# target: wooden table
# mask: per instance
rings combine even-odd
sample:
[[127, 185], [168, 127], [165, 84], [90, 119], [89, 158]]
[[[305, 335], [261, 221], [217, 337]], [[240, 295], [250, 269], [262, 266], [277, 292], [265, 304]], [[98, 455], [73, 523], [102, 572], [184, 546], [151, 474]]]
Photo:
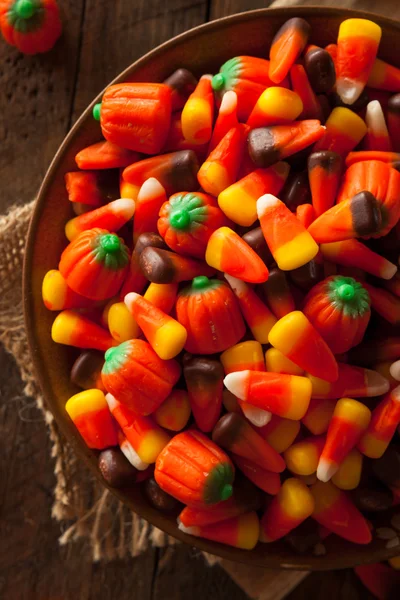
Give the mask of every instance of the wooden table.
[[[21, 397], [22, 386], [14, 360], [0, 347], [0, 438], [2, 442], [0, 456], [0, 597], [6, 600], [85, 600], [89, 598], [105, 600], [163, 600], [167, 599], [246, 600], [246, 596], [219, 567], [207, 568], [193, 550], [185, 546], [167, 550], [150, 549], [139, 558], [105, 565], [93, 564], [82, 546], [61, 550], [58, 545], [59, 525], [50, 518], [54, 478], [46, 427], [33, 403]], [[59, 0], [64, 24], [64, 34], [54, 50], [40, 57], [26, 57], [0, 43], [0, 214], [14, 203], [26, 203], [33, 197], [54, 154], [71, 125], [94, 96], [118, 73], [145, 52], [176, 34], [209, 20], [233, 13], [269, 5], [263, 0], [101, 0]], [[313, 598], [352, 600], [372, 598], [359, 583], [351, 571], [312, 574], [289, 596], [290, 600]], [[343, 5], [378, 11], [374, 0], [342, 0]], [[385, 0], [378, 9], [392, 16], [400, 16], [398, 0]], [[333, 4], [322, 0], [308, 4]]]

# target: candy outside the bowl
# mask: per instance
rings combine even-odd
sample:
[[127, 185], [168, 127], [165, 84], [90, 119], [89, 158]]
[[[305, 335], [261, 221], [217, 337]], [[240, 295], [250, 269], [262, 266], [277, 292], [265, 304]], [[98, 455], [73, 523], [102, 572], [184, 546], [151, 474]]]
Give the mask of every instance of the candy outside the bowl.
[[398, 269], [400, 198], [399, 111], [400, 71], [377, 57], [381, 28], [367, 19], [346, 19], [339, 28], [338, 43], [322, 48], [313, 44], [313, 33], [307, 22], [296, 17], [281, 26], [264, 57], [236, 56], [225, 62], [214, 76], [179, 68], [162, 82], [120, 83], [109, 87], [93, 111], [105, 140], [86, 147], [75, 155], [79, 171], [66, 173], [66, 198], [79, 208], [64, 227], [68, 242], [57, 269], [50, 270], [43, 279], [43, 300], [47, 308], [57, 312], [52, 329], [52, 341], [82, 349], [71, 370], [71, 382], [83, 390], [68, 400], [65, 409], [86, 444], [99, 452], [98, 465], [105, 480], [111, 487], [141, 486], [144, 500], [156, 510], [176, 517], [181, 532], [251, 551], [258, 542], [271, 544], [280, 539], [299, 553], [310, 552], [315, 544], [335, 535], [356, 544], [367, 544], [379, 534], [372, 516], [393, 507], [400, 497], [398, 428], [399, 424], [400, 339], [394, 329], [400, 322]]

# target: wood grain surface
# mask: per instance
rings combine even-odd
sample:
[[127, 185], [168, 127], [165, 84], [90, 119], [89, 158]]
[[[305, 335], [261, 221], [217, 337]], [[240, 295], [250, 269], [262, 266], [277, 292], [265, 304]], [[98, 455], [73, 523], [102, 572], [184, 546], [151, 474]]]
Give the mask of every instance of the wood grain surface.
[[[51, 519], [52, 491], [54, 479], [45, 424], [33, 402], [22, 397], [22, 386], [14, 360], [0, 347], [0, 589], [0, 598], [7, 600], [129, 600], [188, 600], [246, 600], [247, 596], [220, 567], [207, 568], [197, 552], [185, 546], [168, 549], [150, 549], [139, 558], [107, 564], [93, 564], [83, 543], [67, 549], [58, 547], [59, 525]], [[270, 3], [261, 0], [102, 0], [59, 0], [64, 26], [64, 34], [52, 52], [39, 57], [25, 57], [1, 42], [0, 49], [0, 212], [4, 213], [12, 204], [28, 202], [34, 195], [54, 153], [71, 125], [83, 109], [108, 82], [137, 57], [170, 37], [206, 21], [241, 11], [264, 7]], [[372, 598], [350, 571], [311, 574], [287, 597], [291, 600], [325, 599], [358, 600]], [[344, 0], [333, 4], [378, 11], [400, 18], [400, 3], [396, 0], [385, 0], [379, 6], [372, 0]], [[307, 4], [331, 5], [333, 1], [309, 0]]]

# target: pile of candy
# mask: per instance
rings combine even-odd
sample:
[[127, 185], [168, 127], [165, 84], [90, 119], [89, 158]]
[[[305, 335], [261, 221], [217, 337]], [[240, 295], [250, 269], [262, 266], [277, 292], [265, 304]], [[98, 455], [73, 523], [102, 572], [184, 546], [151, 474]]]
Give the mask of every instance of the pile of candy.
[[400, 70], [376, 58], [382, 29], [366, 19], [348, 19], [341, 24], [337, 42], [324, 49], [309, 44], [310, 27], [302, 18], [293, 18], [281, 26], [272, 43], [268, 59], [240, 55], [223, 64], [218, 74], [196, 77], [184, 68], [175, 72], [163, 83], [124, 83], [110, 86], [94, 112], [105, 140], [79, 151], [75, 159], [80, 170], [66, 174], [67, 194], [76, 215], [64, 227], [68, 243], [57, 267], [43, 278], [43, 299], [48, 309], [59, 311], [52, 328], [53, 341], [82, 349], [71, 370], [71, 381], [83, 390], [68, 400], [65, 409], [88, 446], [99, 451], [99, 467], [108, 484], [115, 487], [143, 481], [143, 491], [156, 508], [177, 514], [181, 531], [244, 549], [282, 538], [301, 553], [332, 533], [360, 545], [371, 542], [372, 515], [400, 503], [400, 441], [396, 432], [400, 421], [400, 337], [392, 337], [400, 319], [400, 278], [397, 273], [400, 239]]

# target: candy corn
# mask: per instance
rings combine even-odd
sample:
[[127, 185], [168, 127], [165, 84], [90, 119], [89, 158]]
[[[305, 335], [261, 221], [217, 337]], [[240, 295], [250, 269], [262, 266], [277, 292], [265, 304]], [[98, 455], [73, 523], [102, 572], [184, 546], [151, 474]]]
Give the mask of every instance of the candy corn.
[[113, 232], [117, 231], [126, 223], [131, 219], [135, 211], [135, 202], [130, 199], [120, 199], [109, 203], [102, 207], [83, 214], [72, 219], [67, 222], [65, 228], [65, 233], [68, 240], [72, 241], [83, 231], [97, 227], [101, 228], [105, 228], [109, 231]]
[[362, 453], [370, 458], [380, 458], [386, 450], [400, 422], [400, 386], [397, 386], [387, 394], [373, 410], [370, 423], [358, 444], [358, 448]]
[[308, 409], [301, 421], [312, 434], [317, 436], [325, 433], [328, 429], [335, 407], [335, 402], [325, 399], [319, 399], [311, 398]]
[[256, 203], [259, 197], [267, 193], [277, 195], [282, 189], [287, 178], [290, 168], [286, 162], [279, 162], [274, 165], [266, 169], [258, 169], [250, 173], [235, 183], [223, 190], [218, 197], [218, 203], [221, 209], [227, 217], [237, 224], [245, 226], [251, 226], [257, 219], [257, 212]]
[[355, 148], [367, 132], [367, 127], [364, 121], [355, 113], [349, 109], [344, 107], [335, 107], [326, 122], [324, 134], [314, 147], [314, 151], [320, 151], [327, 150], [338, 154], [344, 157]]
[[279, 491], [281, 486], [280, 477], [278, 473], [267, 471], [251, 460], [242, 456], [236, 454], [232, 454], [232, 458], [235, 464], [250, 481], [260, 489], [270, 495], [276, 495]]
[[271, 194], [267, 194], [258, 199], [257, 204], [257, 213], [260, 220], [262, 230], [268, 245], [279, 268], [283, 270], [290, 270], [301, 266], [315, 257], [318, 251], [318, 246], [304, 227], [282, 202]]
[[110, 413], [103, 391], [96, 389], [89, 389], [72, 396], [65, 405], [65, 409], [71, 419], [88, 447], [100, 450], [118, 444], [116, 427]]
[[257, 253], [266, 265], [268, 265], [273, 262], [273, 258], [271, 253], [265, 240], [261, 227], [258, 227], [249, 231], [242, 236], [244, 241]]
[[267, 424], [259, 430], [262, 434], [265, 440], [280, 454], [284, 452], [292, 445], [300, 430], [300, 422], [283, 418], [273, 415], [269, 423]]
[[82, 203], [91, 207], [98, 207], [102, 205], [105, 199], [104, 194], [101, 189], [101, 180], [99, 174], [95, 172], [67, 172], [64, 178], [69, 201], [75, 203]]
[[275, 268], [270, 271], [268, 281], [263, 284], [262, 288], [269, 307], [270, 307], [273, 313], [278, 319], [295, 310], [295, 303], [284, 272], [277, 268]]
[[175, 435], [165, 447], [158, 457], [154, 474], [156, 482], [166, 492], [181, 502], [195, 508], [205, 508], [209, 505], [216, 504], [231, 497], [233, 491], [232, 484], [234, 477], [234, 467], [227, 455], [219, 447], [203, 434], [194, 430], [189, 430]]
[[365, 405], [358, 401], [347, 398], [341, 398], [336, 404], [332, 419], [329, 426], [326, 438], [326, 442], [318, 464], [317, 475], [319, 481], [328, 482], [337, 471], [340, 465], [349, 452], [356, 446], [364, 433], [367, 429], [371, 418], [371, 412]]
[[311, 395], [311, 384], [307, 378], [292, 375], [253, 371], [248, 370], [228, 374], [225, 378], [224, 383], [228, 390], [241, 400], [279, 416], [294, 420], [299, 420], [306, 414]]
[[324, 483], [320, 481], [311, 486], [310, 490], [314, 498], [315, 506], [312, 516], [317, 522], [326, 527], [331, 531], [343, 538], [358, 544], [369, 544], [372, 538], [370, 529], [365, 519], [345, 493], [337, 488], [330, 482]]
[[325, 442], [325, 436], [321, 435], [320, 436], [310, 437], [295, 443], [284, 452], [284, 458], [288, 469], [297, 475], [306, 476], [310, 475], [316, 472], [320, 458]]
[[[126, 183], [131, 184], [133, 192], [137, 194], [145, 181], [150, 178], [155, 178], [165, 190], [167, 196], [183, 190], [192, 191], [198, 189], [197, 174], [199, 167], [197, 156], [193, 150], [183, 150], [175, 152], [151, 157], [137, 162], [125, 168], [122, 174], [122, 178]], [[132, 194], [129, 197], [135, 198]]]
[[136, 451], [126, 437], [121, 429], [119, 429], [118, 434], [118, 444], [122, 453], [122, 454], [135, 469], [137, 473], [144, 473], [150, 468], [150, 464], [145, 462], [141, 459]]
[[394, 163], [400, 160], [400, 154], [396, 152], [370, 151], [364, 150], [350, 152], [347, 156], [345, 162], [346, 166], [349, 167], [359, 162], [370, 161], [377, 161], [387, 163]]
[[311, 374], [331, 382], [336, 381], [338, 377], [338, 370], [337, 363], [331, 351], [323, 339], [304, 314], [299, 311], [293, 311], [282, 318], [276, 323], [270, 332], [269, 337], [269, 342], [276, 348], [281, 351], [284, 355], [306, 371]]
[[326, 151], [313, 152], [308, 159], [308, 174], [312, 198], [312, 203], [317, 218], [334, 205], [340, 182], [341, 168], [341, 158], [338, 153], [325, 150]]
[[369, 273], [383, 279], [391, 279], [397, 270], [397, 266], [392, 263], [378, 254], [372, 251], [363, 244], [357, 240], [352, 239], [350, 240], [321, 244], [320, 249], [325, 259], [334, 263], [345, 266], [360, 268]]
[[352, 490], [358, 487], [360, 482], [363, 462], [362, 454], [356, 449], [354, 448], [346, 456], [341, 463], [336, 473], [333, 475], [332, 480], [333, 484], [340, 489], [345, 490]]
[[56, 311], [73, 308], [80, 308], [91, 307], [95, 304], [93, 301], [78, 294], [69, 288], [64, 278], [58, 270], [52, 269], [45, 274], [42, 285], [42, 296], [43, 302], [48, 310]]
[[250, 550], [254, 548], [258, 541], [259, 535], [259, 521], [256, 512], [250, 512], [239, 516], [206, 526], [197, 526], [185, 527], [181, 522], [178, 527], [181, 531], [187, 534], [223, 543], [236, 548]]
[[237, 127], [239, 123], [237, 116], [237, 96], [236, 92], [229, 90], [223, 95], [218, 114], [213, 130], [211, 139], [209, 145], [209, 153], [213, 150], [230, 130]]
[[221, 413], [223, 384], [224, 373], [221, 363], [217, 360], [204, 357], [190, 357], [189, 355], [184, 358], [183, 372], [187, 388], [190, 405], [197, 425], [201, 431], [208, 432], [213, 429]]
[[335, 85], [336, 79], [335, 65], [333, 59], [327, 50], [316, 46], [307, 46], [304, 58], [304, 66], [311, 85], [315, 93], [322, 94], [329, 93]]
[[268, 270], [265, 264], [246, 242], [241, 238], [231, 229], [227, 227], [221, 227], [214, 232], [209, 239], [205, 257], [207, 264], [232, 276], [251, 283], [258, 283], [266, 281], [268, 277]]
[[380, 59], [376, 58], [373, 65], [368, 78], [367, 86], [377, 89], [384, 90], [394, 93], [400, 92], [400, 69], [393, 66]]
[[136, 320], [130, 312], [124, 302], [113, 302], [109, 308], [107, 314], [107, 322], [109, 330], [113, 338], [119, 343], [135, 338], [139, 337], [140, 330]]
[[301, 523], [313, 513], [314, 509], [314, 500], [312, 495], [307, 486], [297, 478], [289, 478], [283, 483], [281, 488], [277, 495], [271, 500], [261, 521], [261, 530], [260, 541], [265, 542], [271, 542], [281, 538]]
[[52, 340], [57, 343], [73, 346], [79, 348], [89, 348], [104, 351], [117, 344], [111, 335], [100, 326], [77, 312], [70, 310], [64, 310], [58, 314], [53, 323], [51, 331]]
[[299, 64], [294, 64], [290, 70], [290, 77], [293, 89], [300, 99], [303, 107], [299, 115], [299, 119], [317, 119], [321, 121], [323, 120], [323, 112], [320, 103], [313, 90], [303, 65]]
[[372, 100], [367, 106], [365, 120], [368, 130], [365, 139], [365, 146], [368, 150], [381, 151], [392, 151], [392, 146], [382, 107], [378, 100]]
[[177, 321], [153, 305], [138, 294], [132, 292], [125, 297], [124, 302], [130, 312], [143, 332], [146, 338], [159, 357], [164, 360], [168, 360], [173, 358], [180, 353], [186, 343], [187, 335], [186, 329]]
[[158, 215], [162, 206], [167, 199], [165, 190], [155, 177], [151, 177], [143, 183], [138, 192], [136, 202], [136, 211], [133, 226], [133, 237], [135, 244], [139, 235], [148, 232], [155, 232], [157, 228]]
[[101, 141], [83, 149], [75, 155], [75, 160], [78, 167], [85, 170], [92, 169], [100, 170], [107, 169], [123, 168], [128, 166], [139, 160], [139, 154], [131, 150], [119, 146], [108, 141]]
[[273, 82], [279, 84], [285, 77], [305, 47], [307, 43], [310, 32], [310, 26], [304, 19], [298, 18], [292, 18], [285, 22], [275, 35], [272, 41], [270, 51], [270, 57], [269, 76]]
[[155, 411], [169, 395], [180, 376], [180, 367], [174, 360], [165, 361], [160, 359], [148, 343], [143, 340], [128, 340], [105, 353], [105, 364], [102, 371], [102, 381], [106, 390], [136, 413], [146, 416]]
[[373, 309], [385, 319], [385, 320], [394, 325], [400, 324], [400, 298], [392, 294], [388, 291], [365, 283], [364, 285], [367, 290], [371, 300], [371, 305]]
[[212, 434], [212, 438], [215, 443], [235, 454], [251, 460], [265, 470], [279, 473], [283, 471], [285, 467], [284, 459], [262, 438], [244, 418], [234, 413], [229, 413], [221, 418], [215, 426]]
[[229, 275], [224, 275], [238, 300], [241, 311], [256, 341], [262, 344], [268, 343], [268, 336], [271, 329], [277, 320], [269, 309], [249, 286], [241, 280]]
[[170, 440], [170, 436], [154, 422], [152, 418], [147, 416], [138, 415], [124, 404], [120, 402], [111, 394], [107, 394], [106, 398], [110, 411], [120, 426], [124, 434], [141, 461], [147, 464], [151, 464], [155, 462], [159, 454]]
[[336, 80], [336, 89], [343, 102], [350, 105], [354, 103], [360, 95], [364, 88], [367, 82], [375, 60], [382, 32], [380, 27], [373, 22], [365, 19], [348, 19], [340, 23], [337, 46], [337, 55], [335, 63], [337, 79]]
[[189, 97], [184, 106], [182, 112], [182, 131], [186, 140], [197, 143], [206, 143], [211, 139], [214, 110], [214, 99], [211, 84], [212, 77], [208, 75], [203, 75], [200, 79], [195, 89]]
[[247, 121], [247, 125], [252, 128], [274, 125], [279, 125], [289, 123], [297, 119], [303, 110], [303, 104], [299, 95], [292, 91], [285, 88], [277, 87], [269, 87], [262, 93], [257, 102]]
[[243, 124], [240, 124], [230, 130], [226, 134], [200, 167], [197, 176], [201, 188], [206, 192], [214, 196], [217, 196], [236, 181], [243, 154], [247, 129]]
[[141, 233], [138, 237], [132, 253], [129, 271], [119, 294], [120, 299], [123, 300], [126, 295], [131, 292], [142, 293], [148, 281], [144, 275], [140, 267], [140, 256], [144, 249], [148, 247], [166, 249], [167, 247], [163, 239], [157, 233]]
[[172, 110], [176, 111], [183, 107], [187, 99], [195, 89], [197, 84], [197, 81], [193, 74], [188, 70], [184, 68], [180, 68], [173, 72], [163, 83], [171, 88], [171, 96]]
[[304, 371], [275, 348], [269, 348], [265, 354], [265, 358], [266, 370], [270, 372], [287, 374], [300, 376], [304, 374]]
[[178, 289], [178, 284], [174, 283], [164, 284], [151, 283], [142, 297], [153, 305], [161, 310], [165, 313], [169, 314], [174, 306]]
[[178, 283], [182, 281], [188, 281], [199, 276], [212, 276], [216, 271], [204, 262], [182, 256], [166, 250], [153, 247], [147, 247], [141, 252], [139, 260], [140, 267], [144, 275], [150, 282], [162, 284], [169, 283]]
[[296, 216], [305, 228], [308, 229], [313, 222], [314, 222], [316, 217], [314, 209], [311, 204], [305, 204], [297, 206], [296, 211]]
[[319, 120], [304, 120], [285, 125], [281, 125], [252, 129], [248, 136], [248, 151], [251, 159], [256, 166], [260, 168], [265, 168], [270, 166], [278, 161], [297, 153], [318, 141], [324, 136], [325, 128], [321, 124]]
[[338, 362], [338, 378], [335, 382], [331, 383], [308, 374], [308, 377], [312, 384], [312, 397], [318, 399], [327, 399], [331, 400], [346, 396], [353, 397], [371, 397], [378, 396], [387, 392], [389, 388], [388, 380], [376, 371], [346, 364]]
[[191, 412], [191, 408], [187, 392], [185, 390], [175, 389], [171, 393], [167, 398], [158, 408], [154, 413], [154, 419], [158, 425], [166, 429], [177, 432], [182, 430], [186, 425], [190, 417]]

